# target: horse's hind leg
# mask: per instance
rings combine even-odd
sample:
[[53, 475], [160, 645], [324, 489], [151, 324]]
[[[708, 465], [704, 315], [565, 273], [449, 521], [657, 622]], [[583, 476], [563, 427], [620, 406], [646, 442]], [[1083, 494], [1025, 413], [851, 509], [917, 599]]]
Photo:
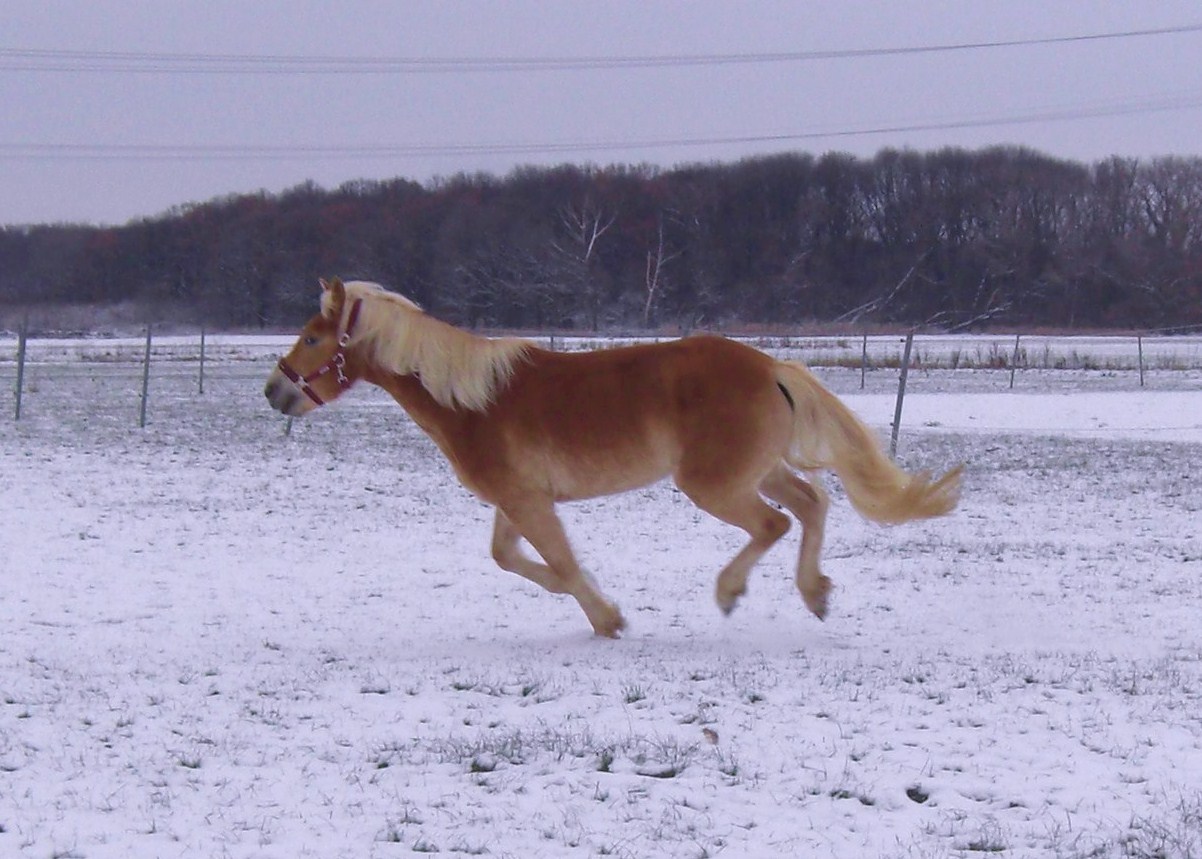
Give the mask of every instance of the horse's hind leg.
[[[579, 566], [573, 554], [565, 532], [550, 500], [539, 499], [535, 500], [526, 499], [518, 503], [506, 504], [504, 510], [498, 509], [497, 527], [500, 531], [501, 555], [513, 564], [513, 553], [517, 551], [515, 538], [509, 555], [505, 546], [506, 540], [512, 539], [509, 528], [524, 537], [547, 563], [546, 567], [528, 560], [524, 565], [515, 565], [515, 571], [541, 584], [549, 590], [571, 594], [576, 599], [598, 635], [615, 638], [626, 623], [616, 607], [602, 596], [591, 579]], [[498, 534], [494, 531], [494, 557], [498, 544]]]
[[796, 576], [796, 582], [807, 607], [820, 619], [825, 618], [831, 582], [820, 570], [819, 559], [823, 540], [826, 515], [829, 503], [826, 494], [819, 486], [808, 483], [782, 465], [769, 474], [761, 484], [760, 489], [764, 495], [782, 505], [795, 515], [804, 527]]
[[685, 479], [678, 475], [676, 484], [701, 509], [719, 519], [742, 529], [750, 536], [751, 540], [727, 565], [719, 574], [714, 597], [723, 612], [729, 614], [735, 606], [739, 597], [745, 593], [749, 572], [766, 551], [787, 532], [789, 527], [789, 518], [765, 503], [753, 488], [732, 491], [729, 487], [715, 487]]
[[519, 544], [522, 535], [505, 514], [497, 507], [495, 518], [491, 549], [493, 558], [502, 569], [516, 573], [534, 582], [552, 593], [567, 593], [563, 581], [547, 565], [530, 559], [521, 550]]

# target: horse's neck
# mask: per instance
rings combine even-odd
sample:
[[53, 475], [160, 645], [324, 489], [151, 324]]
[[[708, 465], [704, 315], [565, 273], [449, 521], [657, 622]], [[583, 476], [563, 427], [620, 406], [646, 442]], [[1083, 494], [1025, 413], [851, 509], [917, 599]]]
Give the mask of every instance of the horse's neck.
[[444, 452], [450, 455], [448, 447], [454, 435], [453, 430], [455, 424], [462, 420], [462, 414], [438, 403], [425, 388], [416, 374], [381, 373], [365, 375], [365, 380], [387, 391], [405, 410], [422, 429], [435, 441]]

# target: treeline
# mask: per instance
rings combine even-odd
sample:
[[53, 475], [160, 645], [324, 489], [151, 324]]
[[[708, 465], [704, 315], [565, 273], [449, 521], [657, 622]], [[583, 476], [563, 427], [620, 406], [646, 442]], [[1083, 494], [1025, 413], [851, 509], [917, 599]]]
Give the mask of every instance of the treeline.
[[11, 306], [125, 303], [178, 320], [230, 327], [293, 326], [313, 311], [318, 276], [372, 279], [399, 290], [450, 321], [464, 325], [533, 329], [684, 328], [745, 324], [826, 322], [922, 325], [952, 330], [993, 325], [1069, 328], [1175, 328], [1202, 325], [1202, 158], [1111, 159], [1085, 166], [1013, 147], [975, 151], [883, 151], [874, 158], [791, 154], [662, 170], [645, 166], [522, 168], [506, 176], [462, 175], [423, 186], [406, 180], [352, 182], [332, 191], [307, 184], [282, 193], [235, 196], [187, 207], [120, 227], [43, 226], [0, 230], [0, 301]]

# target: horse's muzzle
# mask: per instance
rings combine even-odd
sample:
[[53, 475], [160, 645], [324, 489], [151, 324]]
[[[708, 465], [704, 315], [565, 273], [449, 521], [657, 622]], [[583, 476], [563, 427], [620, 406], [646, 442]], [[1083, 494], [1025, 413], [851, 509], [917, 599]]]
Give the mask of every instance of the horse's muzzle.
[[292, 417], [298, 417], [304, 414], [307, 410], [308, 401], [293, 384], [277, 371], [271, 375], [264, 388], [264, 395], [273, 409], [285, 415]]

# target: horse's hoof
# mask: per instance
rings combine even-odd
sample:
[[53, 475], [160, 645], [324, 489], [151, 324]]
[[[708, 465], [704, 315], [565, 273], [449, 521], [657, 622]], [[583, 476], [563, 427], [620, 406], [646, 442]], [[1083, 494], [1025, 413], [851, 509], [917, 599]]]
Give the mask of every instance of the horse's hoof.
[[593, 623], [594, 631], [596, 635], [612, 639], [620, 638], [619, 634], [627, 625], [625, 620], [621, 613], [615, 607], [611, 615], [602, 620]]
[[725, 593], [719, 588], [715, 594], [715, 599], [718, 606], [725, 616], [730, 616], [737, 605], [739, 598], [743, 596], [746, 592], [746, 586], [734, 593]]
[[825, 620], [828, 609], [828, 598], [833, 586], [831, 581], [826, 575], [820, 575], [816, 585], [808, 591], [802, 591], [802, 597], [808, 609], [820, 620]]

